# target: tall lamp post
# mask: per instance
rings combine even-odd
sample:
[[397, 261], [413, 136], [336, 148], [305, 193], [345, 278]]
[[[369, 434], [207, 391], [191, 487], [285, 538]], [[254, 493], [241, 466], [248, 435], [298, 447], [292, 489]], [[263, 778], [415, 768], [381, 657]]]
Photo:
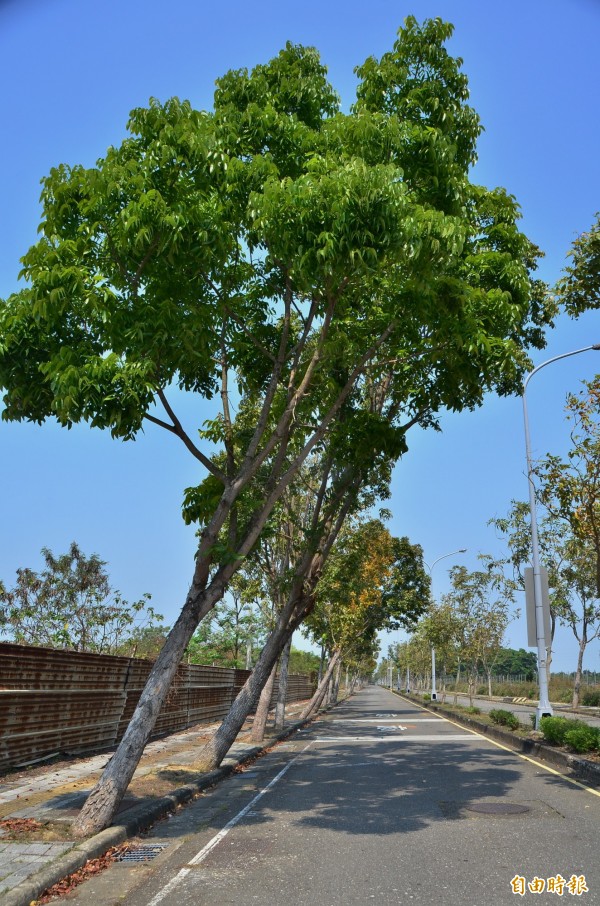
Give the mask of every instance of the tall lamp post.
[[[435, 649], [433, 646], [432, 646], [431, 650], [432, 658], [432, 677], [431, 700], [433, 701], [437, 700], [436, 681]], [[430, 566], [424, 561], [427, 567], [431, 578], [433, 567], [441, 560], [459, 553], [463, 553], [467, 551], [467, 549], [459, 549], [438, 557]]]
[[541, 718], [553, 714], [549, 699], [547, 671], [547, 653], [544, 624], [542, 584], [541, 577], [537, 520], [535, 486], [533, 480], [533, 469], [526, 394], [527, 387], [532, 377], [543, 368], [556, 361], [588, 351], [595, 350], [600, 350], [600, 344], [595, 344], [550, 358], [539, 365], [530, 372], [523, 381], [522, 396], [525, 431], [525, 438], [531, 526], [533, 579], [535, 608], [536, 635], [538, 662], [539, 701], [536, 713], [536, 728], [539, 728]]

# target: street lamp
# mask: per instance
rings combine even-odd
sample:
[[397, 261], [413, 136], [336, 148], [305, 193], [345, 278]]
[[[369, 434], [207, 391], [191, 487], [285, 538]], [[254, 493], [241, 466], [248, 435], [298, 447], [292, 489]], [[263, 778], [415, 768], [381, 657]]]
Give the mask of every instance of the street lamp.
[[530, 380], [540, 370], [553, 362], [591, 350], [600, 350], [600, 344], [595, 344], [553, 357], [545, 361], [532, 370], [523, 381], [522, 396], [525, 431], [525, 438], [531, 524], [533, 580], [535, 609], [536, 635], [538, 658], [539, 703], [536, 712], [536, 729], [540, 727], [540, 721], [543, 716], [552, 715], [553, 711], [549, 699], [547, 671], [547, 655], [543, 611], [543, 603], [537, 522], [535, 486], [533, 480], [533, 471], [530, 436], [526, 395], [526, 390]]
[[[432, 679], [431, 700], [433, 701], [437, 700], [436, 681], [435, 650], [433, 645], [431, 649], [432, 659]], [[423, 561], [427, 567], [431, 578], [433, 567], [441, 560], [459, 553], [463, 553], [467, 551], [467, 549], [459, 549], [437, 558], [430, 567], [425, 561]]]

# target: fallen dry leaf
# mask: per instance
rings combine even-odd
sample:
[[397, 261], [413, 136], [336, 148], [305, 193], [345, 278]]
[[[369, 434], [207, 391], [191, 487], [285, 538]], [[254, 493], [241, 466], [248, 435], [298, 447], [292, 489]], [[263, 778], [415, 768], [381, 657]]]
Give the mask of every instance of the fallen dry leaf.
[[102, 856], [96, 859], [88, 860], [83, 867], [46, 890], [37, 900], [32, 901], [31, 906], [42, 906], [69, 893], [86, 880], [102, 871], [115, 861], [123, 853], [128, 851], [131, 846], [130, 842], [111, 848]]
[[31, 818], [8, 818], [0, 820], [0, 827], [12, 834], [26, 834], [27, 832], [36, 831], [42, 827], [40, 822]]

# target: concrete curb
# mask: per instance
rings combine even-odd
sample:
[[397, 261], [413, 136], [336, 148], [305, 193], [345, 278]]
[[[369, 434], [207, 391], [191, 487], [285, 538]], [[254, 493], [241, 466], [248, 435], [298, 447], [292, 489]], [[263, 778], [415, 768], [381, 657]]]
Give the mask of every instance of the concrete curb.
[[506, 745], [514, 750], [530, 756], [535, 756], [552, 764], [567, 770], [576, 778], [594, 784], [600, 785], [600, 764], [588, 760], [531, 739], [522, 739], [501, 728], [481, 723], [475, 718], [453, 710], [449, 706], [443, 707], [431, 702], [423, 703], [416, 697], [404, 694], [400, 694], [392, 690], [397, 695], [419, 705], [427, 710], [446, 716], [465, 726]]
[[[109, 827], [79, 844], [14, 888], [2, 894], [2, 906], [28, 906], [47, 889], [84, 866], [88, 860], [100, 857], [111, 848], [146, 829], [181, 805], [189, 801], [198, 793], [214, 785], [229, 775], [240, 765], [252, 760], [312, 721], [316, 715], [306, 719], [294, 722], [260, 746], [254, 746], [241, 753], [240, 757], [221, 767], [204, 775], [197, 781], [177, 789], [168, 795], [154, 801], [132, 807], [119, 816], [120, 824]], [[333, 705], [318, 713], [329, 710]]]

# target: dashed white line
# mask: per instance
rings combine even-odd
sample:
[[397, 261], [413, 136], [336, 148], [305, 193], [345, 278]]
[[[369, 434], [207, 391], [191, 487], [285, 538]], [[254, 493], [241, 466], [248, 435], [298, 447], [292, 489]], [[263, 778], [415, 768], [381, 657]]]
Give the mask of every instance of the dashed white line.
[[[362, 723], [383, 724], [388, 723], [397, 724], [400, 718], [375, 719], [334, 719], [328, 722], [333, 723]], [[437, 723], [444, 722], [443, 718], [436, 717], [434, 718], [409, 717], [407, 718], [401, 718], [410, 724], [417, 722], [435, 722]]]
[[407, 743], [414, 742], [442, 742], [465, 740], [472, 740], [472, 735], [468, 734], [452, 734], [430, 735], [413, 734], [409, 735], [405, 735], [357, 736], [323, 736], [315, 737], [315, 742], [333, 742], [346, 741], [369, 742], [381, 742], [402, 741]]

